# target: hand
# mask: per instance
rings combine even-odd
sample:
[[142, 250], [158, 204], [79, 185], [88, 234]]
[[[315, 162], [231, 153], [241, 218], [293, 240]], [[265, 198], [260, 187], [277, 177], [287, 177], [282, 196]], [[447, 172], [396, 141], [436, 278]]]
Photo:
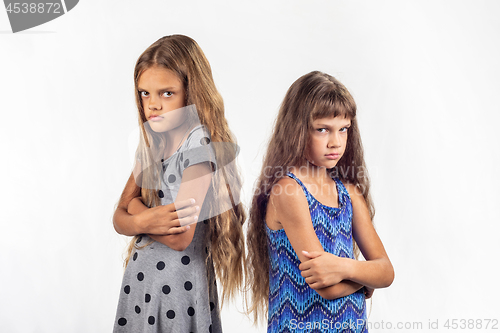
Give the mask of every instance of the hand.
[[341, 258], [330, 253], [322, 251], [311, 251], [313, 252], [302, 251], [303, 253], [309, 260], [304, 262], [299, 265], [299, 269], [301, 270], [301, 274], [305, 279], [305, 280], [311, 288], [316, 290], [335, 285], [345, 279], [347, 267], [346, 258]]
[[173, 203], [166, 205], [143, 209], [141, 212], [134, 216], [137, 222], [140, 233], [155, 235], [169, 235], [183, 233], [190, 229], [189, 224], [196, 223], [198, 219], [198, 215], [200, 208], [196, 205], [194, 199], [189, 199]]
[[367, 299], [371, 298], [374, 292], [374, 289], [372, 288], [370, 288], [366, 286], [364, 286], [365, 299]]

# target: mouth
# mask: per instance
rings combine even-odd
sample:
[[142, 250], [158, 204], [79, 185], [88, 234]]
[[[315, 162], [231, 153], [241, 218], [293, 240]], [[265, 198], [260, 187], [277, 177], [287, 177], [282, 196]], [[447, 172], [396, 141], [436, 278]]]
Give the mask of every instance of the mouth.
[[328, 159], [336, 160], [337, 159], [340, 157], [340, 154], [336, 153], [330, 153], [332, 154], [327, 154], [324, 156]]
[[163, 119], [164, 118], [158, 115], [153, 115], [149, 117], [149, 120], [154, 121], [159, 121]]

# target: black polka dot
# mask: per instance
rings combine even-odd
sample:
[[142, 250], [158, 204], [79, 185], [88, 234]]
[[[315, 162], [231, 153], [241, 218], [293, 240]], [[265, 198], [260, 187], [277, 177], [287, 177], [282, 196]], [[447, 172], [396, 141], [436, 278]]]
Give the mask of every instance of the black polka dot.
[[173, 310], [169, 310], [166, 314], [166, 315], [169, 319], [173, 319], [175, 316], [175, 312]]
[[165, 294], [169, 294], [171, 290], [171, 289], [168, 285], [164, 285], [162, 288], [163, 293]]
[[164, 159], [162, 157], [161, 162], [164, 162]]
[[118, 324], [121, 326], [125, 326], [127, 322], [128, 321], [124, 318], [120, 318], [118, 321]]
[[156, 266], [158, 270], [163, 270], [165, 267], [165, 263], [163, 261], [159, 261]]
[[190, 281], [186, 281], [184, 285], [184, 288], [188, 291], [192, 289], [192, 283]]
[[158, 192], [158, 196], [161, 198], [165, 197], [164, 196], [164, 194], [162, 190], [159, 190]]
[[174, 183], [176, 180], [176, 176], [174, 174], [170, 174], [172, 175], [169, 175], [168, 180], [169, 183]]
[[137, 240], [136, 239], [136, 244], [140, 243], [142, 240], [142, 236], [139, 236]]
[[181, 152], [180, 156], [180, 160], [182, 163], [183, 159], [183, 155]]
[[138, 254], [136, 251], [133, 256], [133, 261], [137, 261], [136, 260], [138, 256]]
[[144, 274], [141, 272], [140, 271], [137, 275], [137, 279], [140, 281], [143, 281], [144, 277]]
[[203, 221], [204, 224], [208, 224], [208, 219], [207, 219]]
[[135, 311], [138, 315], [141, 311], [141, 310], [139, 306], [135, 306]]
[[131, 293], [130, 292], [130, 286], [128, 285], [127, 284], [124, 288], [124, 292], [127, 294]]
[[155, 317], [153, 316], [149, 316], [148, 318], [148, 322], [150, 325], [154, 325], [155, 321]]
[[213, 310], [215, 306], [216, 305], [212, 302], [210, 302], [210, 310], [213, 311]]
[[187, 312], [189, 316], [193, 316], [195, 313], [195, 311], [193, 307], [189, 307], [187, 311]]
[[212, 333], [212, 325], [210, 325], [209, 328], [209, 332]]
[[204, 137], [200, 139], [200, 144], [203, 145], [208, 145], [210, 143], [210, 139], [208, 137]]
[[149, 303], [151, 299], [151, 295], [149, 294], [145, 294], [145, 302], [148, 303]]
[[186, 159], [184, 162], [184, 168], [187, 168], [189, 165], [189, 159]]
[[185, 265], [188, 265], [190, 263], [190, 259], [189, 256], [184, 256], [181, 258], [181, 262]]

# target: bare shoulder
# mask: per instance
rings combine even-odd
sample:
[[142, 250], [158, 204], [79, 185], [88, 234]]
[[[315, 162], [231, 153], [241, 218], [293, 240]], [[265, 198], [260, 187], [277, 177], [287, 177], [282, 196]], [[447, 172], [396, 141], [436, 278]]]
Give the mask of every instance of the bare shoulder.
[[294, 179], [288, 177], [284, 177], [277, 182], [273, 187], [270, 194], [266, 216], [266, 222], [269, 228], [274, 229], [279, 229], [283, 228], [283, 222], [293, 221], [296, 216], [309, 214], [307, 200], [301, 187]]
[[284, 177], [277, 182], [273, 187], [271, 191], [270, 200], [272, 200], [276, 203], [286, 204], [287, 205], [295, 203], [298, 201], [303, 201], [301, 200], [306, 198], [301, 187], [295, 180], [289, 177]]
[[344, 183], [344, 185], [348, 192], [352, 202], [360, 202], [360, 200], [364, 202], [365, 200], [361, 191], [359, 187], [352, 183]]

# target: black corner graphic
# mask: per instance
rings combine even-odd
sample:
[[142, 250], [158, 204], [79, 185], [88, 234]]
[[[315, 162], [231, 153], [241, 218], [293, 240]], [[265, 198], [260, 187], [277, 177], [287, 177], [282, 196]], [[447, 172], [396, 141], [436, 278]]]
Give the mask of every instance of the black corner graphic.
[[48, 22], [65, 14], [76, 6], [79, 0], [4, 0], [5, 6], [13, 33], [14, 33], [32, 28]]

